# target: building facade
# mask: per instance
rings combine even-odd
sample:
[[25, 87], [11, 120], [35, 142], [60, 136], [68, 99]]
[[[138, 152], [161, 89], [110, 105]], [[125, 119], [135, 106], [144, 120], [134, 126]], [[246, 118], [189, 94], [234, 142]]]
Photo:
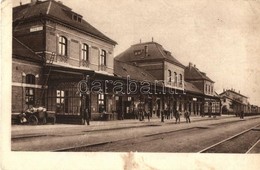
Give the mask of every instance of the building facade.
[[[205, 93], [208, 94], [209, 92], [204, 92], [204, 89], [197, 88], [196, 82], [186, 81], [185, 74], [186, 67], [182, 64], [168, 51], [164, 49], [162, 45], [161, 45], [154, 41], [150, 42], [135, 44], [130, 47], [119, 55], [115, 57], [115, 63], [120, 65], [120, 62], [123, 62], [143, 70], [142, 72], [146, 72], [153, 76], [153, 83], [157, 82], [161, 82], [163, 85], [165, 92], [164, 95], [157, 93], [152, 93], [149, 97], [155, 99], [150, 105], [152, 108], [153, 112], [160, 116], [161, 111], [166, 110], [170, 110], [170, 112], [177, 110], [183, 112], [187, 110], [191, 111], [193, 115], [199, 115], [204, 109], [204, 106], [201, 110], [201, 106], [204, 101]], [[212, 83], [212, 81], [207, 81], [208, 84]], [[130, 76], [134, 75], [139, 73], [133, 73]], [[214, 113], [218, 113], [214, 109]], [[161, 90], [160, 93], [164, 93]], [[161, 87], [158, 83], [157, 85]]]
[[225, 114], [230, 114], [239, 115], [241, 112], [242, 111], [245, 113], [250, 113], [252, 112], [251, 109], [252, 108], [248, 101], [248, 97], [244, 95], [240, 94], [240, 92], [237, 92], [233, 89], [229, 89], [231, 90], [223, 90], [223, 91], [220, 95], [222, 102], [222, 113]]
[[220, 114], [220, 110], [221, 104], [220, 100], [218, 96], [215, 92], [214, 87], [214, 81], [211, 80], [206, 74], [206, 73], [200, 71], [196, 66], [191, 63], [189, 63], [189, 64], [185, 69], [185, 81], [186, 81], [193, 84], [194, 85], [203, 93], [203, 100], [194, 105], [196, 111], [197, 109], [201, 115], [208, 114], [208, 115], [215, 114]]
[[[33, 101], [31, 101], [31, 105], [42, 105], [46, 106], [48, 110], [53, 110], [62, 115], [73, 115], [78, 116], [82, 114], [83, 105], [87, 109], [90, 115], [93, 119], [100, 116], [101, 112], [112, 113], [113, 105], [111, 94], [103, 94], [102, 89], [96, 93], [91, 93], [87, 95], [87, 99], [83, 102], [81, 94], [77, 86], [80, 81], [87, 78], [90, 86], [93, 80], [100, 79], [101, 82], [113, 76], [113, 68], [114, 48], [117, 43], [106, 36], [87, 22], [82, 16], [60, 2], [52, 0], [45, 1], [36, 1], [13, 8], [13, 37], [26, 46], [38, 56], [40, 57], [42, 62], [36, 66], [32, 63], [32, 68], [36, 67], [34, 72], [25, 72], [25, 78], [29, 74], [35, 77], [38, 76], [36, 87], [41, 89], [42, 93], [35, 96]], [[14, 73], [14, 77], [21, 79], [23, 75]], [[14, 112], [24, 109], [24, 107], [17, 107]], [[23, 93], [25, 92], [20, 89]]]
[[32, 0], [31, 3], [18, 6], [13, 9], [13, 72], [12, 95], [12, 113], [18, 113], [33, 106], [45, 106], [48, 110], [57, 112], [57, 121], [61, 120], [84, 123], [86, 119], [99, 120], [105, 118], [116, 119], [137, 118], [137, 112], [143, 110], [151, 116], [159, 116], [178, 110], [182, 112], [189, 110], [193, 115], [219, 114], [220, 101], [214, 91], [214, 82], [192, 65], [186, 67], [175, 58], [171, 53], [158, 43], [152, 41], [133, 45], [114, 58], [114, 49], [117, 43], [102, 33], [84, 20], [83, 16], [74, 11], [60, 2], [53, 0], [40, 1]]

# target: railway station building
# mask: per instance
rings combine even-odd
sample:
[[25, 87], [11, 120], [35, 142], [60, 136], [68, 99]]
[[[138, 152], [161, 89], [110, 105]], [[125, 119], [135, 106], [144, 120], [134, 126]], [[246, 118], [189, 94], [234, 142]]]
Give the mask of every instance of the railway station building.
[[[114, 97], [110, 92], [104, 94], [101, 86], [97, 93], [90, 93], [83, 95], [80, 93], [77, 85], [82, 80], [86, 80], [87, 84], [92, 84], [92, 80], [100, 80], [101, 85], [105, 80], [113, 79], [113, 68], [114, 48], [117, 43], [102, 33], [87, 22], [82, 16], [60, 2], [57, 2], [53, 0], [41, 1], [32, 0], [31, 3], [18, 6], [13, 9], [13, 21], [14, 51], [13, 56], [25, 56], [28, 58], [37, 58], [37, 64], [33, 61], [24, 61], [13, 59], [13, 87], [12, 112], [19, 112], [27, 107], [36, 106], [44, 106], [49, 110], [55, 110], [58, 116], [74, 119], [76, 117], [80, 117], [81, 111], [87, 109], [92, 119], [99, 116], [103, 110], [111, 114], [115, 106]], [[17, 51], [17, 45], [22, 46], [25, 51]], [[25, 53], [29, 50], [30, 54]], [[27, 62], [22, 65], [23, 62]]]
[[[74, 11], [60, 2], [53, 0], [40, 1], [32, 0], [31, 3], [21, 5], [13, 8], [13, 28], [12, 93], [12, 113], [18, 113], [31, 107], [44, 106], [48, 110], [56, 112], [58, 122], [85, 123], [86, 115], [92, 120], [99, 120], [103, 118], [114, 119], [136, 118], [137, 109], [142, 109], [154, 116], [160, 117], [164, 110], [179, 111], [189, 110], [195, 115], [202, 115], [209, 113], [220, 113], [218, 107], [220, 107], [219, 99], [214, 92], [214, 82], [197, 69], [184, 66], [170, 52], [166, 50], [158, 42], [136, 43], [114, 58], [114, 49], [117, 43], [84, 20], [83, 16]], [[203, 77], [199, 79], [193, 79], [193, 71], [197, 71]]]
[[228, 90], [223, 90], [223, 91], [220, 95], [222, 102], [222, 113], [225, 114], [232, 114], [236, 115], [240, 113], [242, 111], [245, 113], [251, 113], [251, 106], [248, 101], [248, 97], [240, 93], [240, 91], [236, 92], [234, 89], [226, 89]]
[[[116, 74], [123, 76], [125, 64], [131, 67], [136, 67], [140, 70], [141, 69], [143, 71], [133, 72], [128, 75], [132, 76], [143, 73], [149, 74], [152, 76], [153, 82], [162, 82], [166, 92], [164, 95], [158, 94], [157, 92], [146, 96], [146, 98], [151, 98], [151, 107], [152, 113], [160, 115], [161, 110], [168, 110], [172, 111], [177, 110], [184, 112], [184, 110], [188, 110], [195, 115], [215, 114], [220, 115], [220, 99], [214, 91], [214, 82], [196, 68], [193, 68], [190, 64], [187, 68], [181, 63], [168, 51], [160, 44], [152, 41], [152, 42], [139, 43], [133, 45], [117, 56], [115, 58], [115, 67]], [[123, 69], [117, 72], [116, 68], [120, 68], [120, 64]]]

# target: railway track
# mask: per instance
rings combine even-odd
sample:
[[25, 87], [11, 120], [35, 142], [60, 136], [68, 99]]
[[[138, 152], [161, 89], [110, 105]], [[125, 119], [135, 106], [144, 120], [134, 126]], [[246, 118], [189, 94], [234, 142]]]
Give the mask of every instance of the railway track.
[[214, 144], [204, 149], [199, 151], [199, 153], [250, 153], [251, 150], [258, 144], [259, 144], [260, 138], [260, 125], [256, 125], [256, 126], [250, 128], [234, 135], [221, 141]]
[[57, 149], [56, 150], [52, 150], [52, 152], [62, 152], [81, 151], [85, 151], [92, 148], [93, 147], [100, 147], [110, 144], [117, 144], [121, 142], [125, 142], [130, 141], [129, 143], [130, 143], [134, 140], [141, 140], [138, 142], [135, 141], [134, 143], [144, 143], [148, 142], [148, 143], [153, 140], [161, 140], [169, 135], [175, 134], [182, 135], [185, 133], [196, 132], [199, 130], [205, 130], [209, 128], [207, 127], [202, 127], [198, 126], [200, 127], [193, 127], [185, 129], [173, 130], [162, 132], [156, 133], [146, 134], [142, 136], [136, 137], [135, 139], [131, 138], [126, 138], [112, 141], [108, 141], [91, 144], [83, 145], [79, 146], [75, 146]]

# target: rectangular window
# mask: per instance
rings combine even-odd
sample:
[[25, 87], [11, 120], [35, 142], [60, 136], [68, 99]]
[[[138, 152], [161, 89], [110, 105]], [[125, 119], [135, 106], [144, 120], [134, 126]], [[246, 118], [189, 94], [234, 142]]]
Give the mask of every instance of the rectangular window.
[[82, 51], [82, 60], [84, 61], [88, 61], [89, 59], [89, 48], [87, 44], [83, 44]]
[[63, 56], [67, 56], [67, 39], [65, 37], [61, 36], [60, 38], [59, 36], [59, 54]]
[[35, 101], [35, 89], [33, 88], [26, 88], [25, 91], [26, 89], [25, 96], [26, 104], [30, 105], [34, 105]]
[[64, 104], [64, 99], [65, 95], [64, 97], [64, 91], [62, 90], [57, 90], [56, 93], [56, 103], [59, 104]]
[[106, 111], [105, 104], [105, 95], [103, 94], [98, 94], [98, 105], [99, 113], [102, 113], [105, 109]]
[[65, 94], [63, 90], [56, 90], [56, 109], [57, 113], [64, 113], [64, 102]]
[[100, 65], [106, 66], [106, 59], [107, 55], [106, 57], [106, 52], [107, 51], [103, 50], [101, 52], [101, 58]]

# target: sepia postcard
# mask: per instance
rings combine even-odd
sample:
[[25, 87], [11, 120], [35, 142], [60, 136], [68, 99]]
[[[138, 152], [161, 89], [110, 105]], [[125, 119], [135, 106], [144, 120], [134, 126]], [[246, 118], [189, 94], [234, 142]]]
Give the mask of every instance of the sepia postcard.
[[1, 0], [1, 7], [1, 124], [1, 170], [24, 169], [122, 169], [126, 170], [197, 169], [259, 169], [260, 137], [260, 36], [260, 0], [202, 0], [198, 1], [192, 0], [77, 0]]

